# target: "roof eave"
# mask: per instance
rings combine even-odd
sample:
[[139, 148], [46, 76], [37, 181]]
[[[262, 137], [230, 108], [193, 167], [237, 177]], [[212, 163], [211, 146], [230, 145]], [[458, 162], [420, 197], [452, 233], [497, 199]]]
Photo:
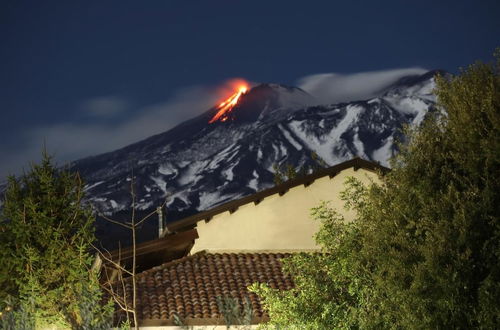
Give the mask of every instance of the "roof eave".
[[327, 168], [321, 169], [311, 174], [287, 181], [281, 184], [242, 198], [222, 204], [213, 208], [174, 222], [167, 225], [169, 231], [173, 232], [190, 228], [194, 226], [200, 221], [205, 220], [209, 220], [216, 215], [228, 211], [233, 212], [243, 205], [253, 202], [257, 204], [265, 198], [278, 193], [281, 195], [285, 193], [290, 189], [297, 186], [302, 185], [308, 186], [317, 179], [327, 176], [333, 177], [342, 171], [351, 168], [355, 170], [362, 169], [378, 172], [384, 174], [390, 171], [390, 169], [374, 162], [369, 161], [356, 157], [348, 161]]

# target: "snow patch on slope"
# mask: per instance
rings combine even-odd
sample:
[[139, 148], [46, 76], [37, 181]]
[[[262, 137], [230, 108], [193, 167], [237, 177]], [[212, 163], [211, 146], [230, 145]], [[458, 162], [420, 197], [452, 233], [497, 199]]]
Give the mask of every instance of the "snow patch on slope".
[[187, 190], [181, 190], [173, 193], [169, 192], [167, 206], [168, 206], [172, 205], [175, 201], [177, 199], [181, 200], [186, 206], [190, 205], [189, 199], [188, 196], [189, 191]]
[[153, 180], [157, 187], [160, 188], [164, 195], [167, 193], [167, 189], [166, 188], [167, 184], [165, 180], [162, 179], [164, 178], [158, 177], [150, 176], [151, 180]]
[[99, 181], [95, 183], [88, 185], [90, 184], [85, 185], [84, 190], [84, 192], [86, 192], [95, 187], [103, 183], [105, 181]]
[[199, 196], [199, 204], [197, 208], [200, 211], [208, 209], [212, 207], [222, 200], [221, 196], [219, 191], [214, 191], [212, 192], [201, 192]]
[[253, 177], [249, 182], [247, 186], [255, 191], [258, 191], [258, 180], [259, 176], [255, 169], [252, 174], [253, 176]]
[[361, 157], [367, 159], [364, 148], [364, 144], [360, 141], [358, 132], [356, 132], [353, 139], [353, 143], [357, 151], [357, 153], [356, 154]]
[[306, 124], [306, 121], [293, 121], [288, 124], [288, 127], [292, 130], [295, 135], [301, 139], [303, 143], [307, 145], [310, 149], [315, 151], [319, 156], [329, 164], [332, 165], [345, 159], [345, 155], [334, 155], [333, 151], [337, 147], [341, 146], [344, 144], [341, 140], [341, 136], [353, 125], [358, 117], [364, 110], [364, 108], [357, 105], [348, 105], [346, 108], [346, 113], [343, 119], [327, 134], [319, 137], [307, 133], [304, 128]]
[[372, 159], [379, 162], [380, 164], [384, 166], [388, 166], [389, 165], [388, 161], [392, 156], [393, 137], [389, 136], [384, 142], [384, 143], [381, 148], [378, 149], [374, 151], [372, 155]]
[[222, 170], [222, 174], [227, 181], [232, 181], [234, 176], [233, 169], [236, 166], [234, 165], [233, 165], [223, 171]]
[[388, 97], [384, 99], [395, 109], [399, 112], [405, 115], [409, 115], [414, 116], [412, 121], [412, 125], [419, 126], [426, 114], [430, 105], [424, 100], [420, 98], [416, 97], [395, 98], [391, 97]]
[[177, 170], [172, 164], [167, 162], [168, 163], [163, 163], [159, 166], [158, 171], [160, 174], [164, 175], [168, 175], [177, 174]]
[[146, 201], [143, 199], [141, 203], [140, 201], [137, 205], [137, 209], [142, 210], [146, 210], [152, 207], [153, 205], [153, 201]]
[[202, 177], [199, 174], [201, 170], [205, 168], [209, 162], [207, 161], [196, 161], [188, 165], [184, 170], [184, 171], [178, 179], [177, 182], [181, 185], [185, 185], [190, 183], [195, 184]]
[[289, 131], [284, 128], [280, 123], [278, 126], [281, 131], [284, 135], [287, 140], [298, 150], [302, 150], [302, 146], [292, 137]]

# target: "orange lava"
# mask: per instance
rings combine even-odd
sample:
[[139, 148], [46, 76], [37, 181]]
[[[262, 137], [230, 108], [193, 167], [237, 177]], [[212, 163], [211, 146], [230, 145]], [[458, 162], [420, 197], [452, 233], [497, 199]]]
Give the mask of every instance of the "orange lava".
[[238, 88], [238, 90], [227, 99], [219, 104], [217, 107], [219, 110], [215, 115], [209, 122], [210, 124], [216, 121], [220, 121], [223, 122], [227, 120], [229, 114], [232, 110], [237, 104], [241, 96], [245, 94], [248, 90], [248, 84], [244, 83], [246, 84], [241, 84]]

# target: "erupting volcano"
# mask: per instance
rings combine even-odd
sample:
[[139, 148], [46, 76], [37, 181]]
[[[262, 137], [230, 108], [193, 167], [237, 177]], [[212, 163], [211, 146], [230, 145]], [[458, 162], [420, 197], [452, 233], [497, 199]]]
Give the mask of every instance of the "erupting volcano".
[[[273, 164], [284, 166], [290, 164], [304, 168], [318, 168], [318, 159], [321, 164], [334, 165], [357, 156], [387, 165], [387, 161], [397, 150], [394, 141], [402, 138], [400, 130], [403, 125], [419, 126], [429, 109], [435, 109], [434, 76], [443, 72], [431, 71], [422, 75], [409, 75], [385, 82], [385, 87], [376, 86], [379, 93], [368, 99], [335, 104], [324, 104], [300, 88], [272, 83], [252, 84], [241, 79], [224, 82], [211, 91], [217, 100], [202, 113], [166, 131], [117, 150], [72, 162], [71, 169], [86, 179], [87, 201], [96, 207], [102, 215], [114, 215], [126, 219], [134, 205], [130, 195], [124, 189], [131, 177], [130, 168], [134, 169], [137, 201], [135, 205], [141, 214], [148, 214], [168, 196], [169, 222], [195, 214], [274, 186]], [[125, 235], [102, 221], [98, 228], [102, 243], [112, 245]], [[154, 239], [158, 229], [153, 222], [145, 223], [142, 233], [149, 239]], [[0, 194], [4, 191], [0, 182]], [[316, 160], [310, 156], [314, 152]]]
[[209, 122], [209, 124], [219, 121], [224, 122], [230, 117], [228, 116], [233, 109], [237, 104], [240, 99], [240, 97], [248, 91], [248, 85], [244, 84], [239, 86], [237, 91], [224, 101], [220, 103], [217, 107], [219, 110]]

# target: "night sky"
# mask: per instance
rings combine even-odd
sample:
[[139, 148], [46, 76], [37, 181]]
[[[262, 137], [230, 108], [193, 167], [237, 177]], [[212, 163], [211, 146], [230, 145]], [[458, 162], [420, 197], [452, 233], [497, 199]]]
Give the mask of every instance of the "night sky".
[[239, 77], [254, 82], [272, 82], [297, 85], [301, 78], [317, 73], [339, 73], [348, 76], [352, 73], [410, 68], [427, 69], [443, 69], [454, 73], [477, 60], [490, 61], [495, 47], [500, 46], [500, 1], [403, 1], [90, 1], [6, 1], [0, 3], [0, 105], [2, 117], [0, 124], [0, 182], [8, 173], [17, 173], [31, 161], [37, 161], [44, 142], [60, 163], [115, 149], [170, 128], [174, 125], [207, 109], [217, 98], [217, 88], [232, 78]]

